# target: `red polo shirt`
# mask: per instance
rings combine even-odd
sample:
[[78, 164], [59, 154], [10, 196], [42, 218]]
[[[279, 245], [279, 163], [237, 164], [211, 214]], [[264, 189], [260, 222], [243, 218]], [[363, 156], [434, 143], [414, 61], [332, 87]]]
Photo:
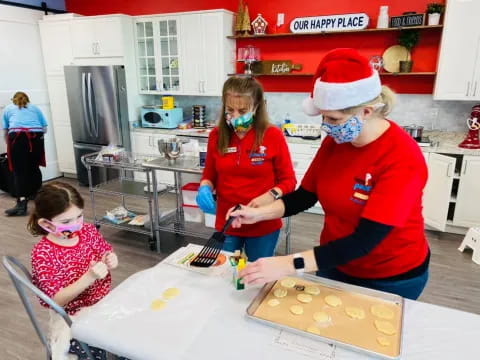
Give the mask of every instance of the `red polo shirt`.
[[[229, 144], [227, 153], [223, 156], [217, 150], [218, 136], [218, 128], [214, 129], [209, 136], [206, 162], [202, 180], [209, 180], [214, 184], [217, 196], [216, 230], [220, 230], [224, 226], [227, 209], [239, 204], [247, 205], [254, 198], [263, 194], [275, 186], [281, 189], [284, 194], [293, 191], [296, 184], [296, 180], [287, 144], [283, 134], [278, 128], [271, 126], [265, 132], [262, 144], [256, 149], [252, 149], [255, 139], [255, 129], [249, 130], [242, 140], [234, 133]], [[281, 228], [282, 224], [280, 218], [249, 225], [243, 225], [238, 229], [230, 228], [226, 233], [230, 235], [249, 237], [262, 236], [268, 234]]]
[[354, 147], [351, 143], [337, 144], [329, 136], [323, 143], [302, 181], [302, 186], [305, 190], [316, 193], [325, 213], [324, 227], [320, 237], [320, 243], [325, 244], [353, 233], [361, 217], [381, 223], [394, 226], [394, 228], [379, 245], [368, 254], [337, 268], [348, 275], [364, 278], [380, 278], [394, 276], [408, 271], [418, 266], [424, 261], [428, 251], [428, 246], [424, 232], [424, 223], [422, 213], [422, 201], [423, 189], [427, 180], [427, 168], [425, 159], [417, 143], [402, 129], [391, 121], [389, 129], [375, 141], [363, 147]]

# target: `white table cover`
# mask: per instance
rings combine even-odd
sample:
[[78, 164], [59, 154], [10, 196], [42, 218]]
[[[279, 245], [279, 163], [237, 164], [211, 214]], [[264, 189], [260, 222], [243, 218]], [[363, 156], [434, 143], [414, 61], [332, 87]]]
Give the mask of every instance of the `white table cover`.
[[[182, 359], [227, 359], [231, 360], [260, 359], [291, 360], [312, 358], [330, 360], [368, 359], [370, 357], [338, 347], [334, 348], [312, 340], [289, 334], [249, 319], [245, 316], [247, 307], [258, 292], [259, 287], [252, 287], [242, 291], [235, 290], [229, 279], [224, 276], [208, 276], [169, 265], [164, 261], [154, 267], [135, 274], [124, 281], [95, 306], [81, 311], [72, 327], [72, 336], [91, 345], [103, 348], [115, 354], [125, 356], [133, 360]], [[480, 316], [456, 310], [415, 301], [406, 300], [402, 359], [415, 360], [453, 360], [480, 359]], [[168, 302], [164, 310], [152, 311], [149, 306], [153, 300], [160, 298], [163, 291], [173, 286], [180, 290], [180, 296]], [[297, 340], [303, 351], [294, 346]], [[312, 341], [320, 347], [311, 346]]]

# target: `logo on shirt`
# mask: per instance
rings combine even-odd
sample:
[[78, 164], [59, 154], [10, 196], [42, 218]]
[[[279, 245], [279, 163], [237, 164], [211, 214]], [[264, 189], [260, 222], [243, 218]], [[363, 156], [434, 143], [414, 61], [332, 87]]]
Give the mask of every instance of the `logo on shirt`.
[[257, 151], [258, 152], [253, 152], [249, 154], [249, 157], [252, 165], [261, 165], [264, 163], [266, 155], [267, 155], [266, 152], [267, 147], [262, 145], [261, 147], [260, 145]]
[[370, 193], [372, 188], [372, 176], [370, 173], [366, 173], [364, 177], [355, 177], [355, 183], [353, 187], [353, 193], [350, 200], [360, 205], [365, 205], [365, 204], [369, 198]]

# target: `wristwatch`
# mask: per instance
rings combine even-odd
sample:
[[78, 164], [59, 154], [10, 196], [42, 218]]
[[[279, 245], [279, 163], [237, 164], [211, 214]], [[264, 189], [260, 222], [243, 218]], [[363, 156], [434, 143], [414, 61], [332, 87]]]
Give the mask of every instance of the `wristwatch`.
[[305, 270], [305, 262], [303, 256], [299, 253], [297, 253], [293, 255], [293, 262], [295, 270], [298, 275], [303, 275], [303, 274]]
[[270, 193], [274, 198], [276, 200], [280, 199], [281, 197], [280, 193], [274, 189], [272, 189], [269, 191]]

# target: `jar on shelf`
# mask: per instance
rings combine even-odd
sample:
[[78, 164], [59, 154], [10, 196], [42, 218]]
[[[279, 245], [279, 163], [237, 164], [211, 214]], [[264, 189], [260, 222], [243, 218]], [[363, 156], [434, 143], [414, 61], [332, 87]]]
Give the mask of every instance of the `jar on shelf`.
[[379, 17], [378, 15], [377, 24], [377, 28], [387, 28], [389, 27], [389, 23], [388, 6], [380, 6]]

